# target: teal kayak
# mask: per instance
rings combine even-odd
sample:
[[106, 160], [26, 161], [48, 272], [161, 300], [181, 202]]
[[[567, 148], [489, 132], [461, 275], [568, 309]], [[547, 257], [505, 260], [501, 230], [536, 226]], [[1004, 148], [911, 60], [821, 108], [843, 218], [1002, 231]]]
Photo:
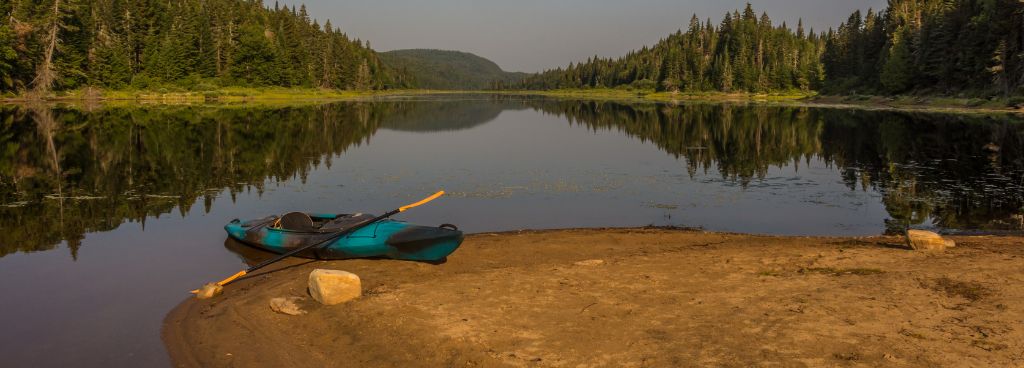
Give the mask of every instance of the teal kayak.
[[[453, 225], [444, 224], [438, 227], [419, 226], [400, 221], [386, 219], [368, 225], [320, 246], [298, 254], [299, 257], [323, 259], [381, 258], [433, 262], [443, 261], [461, 245], [465, 235]], [[225, 229], [230, 237], [248, 245], [275, 253], [282, 254], [306, 245], [322, 242], [375, 216], [364, 214], [320, 214], [290, 213], [283, 216], [273, 216], [247, 221], [236, 219], [226, 225]]]

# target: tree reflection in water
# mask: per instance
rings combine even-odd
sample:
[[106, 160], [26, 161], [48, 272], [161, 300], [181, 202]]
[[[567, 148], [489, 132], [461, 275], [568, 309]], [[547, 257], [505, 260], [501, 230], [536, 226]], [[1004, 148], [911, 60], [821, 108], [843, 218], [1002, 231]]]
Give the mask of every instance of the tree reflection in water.
[[650, 143], [682, 160], [690, 177], [716, 170], [721, 177], [745, 187], [765, 176], [771, 167], [799, 167], [811, 159], [820, 159], [837, 169], [849, 190], [878, 190], [891, 218], [885, 221], [888, 233], [926, 223], [947, 229], [974, 230], [1020, 230], [1024, 210], [1024, 123], [1011, 116], [954, 115], [737, 104], [637, 104], [498, 97], [457, 100], [355, 102], [296, 107], [220, 106], [103, 107], [92, 109], [34, 106], [0, 107], [0, 254], [50, 250], [65, 240], [74, 257], [86, 233], [112, 230], [125, 222], [138, 222], [176, 210], [183, 215], [200, 202], [208, 212], [219, 193], [226, 192], [232, 197], [245, 190], [263, 191], [265, 181], [302, 180], [320, 165], [330, 169], [331, 159], [355, 145], [367, 144], [379, 128], [425, 133], [469, 129], [492, 120], [506, 109], [531, 109], [561, 117], [592, 130], [616, 130]]

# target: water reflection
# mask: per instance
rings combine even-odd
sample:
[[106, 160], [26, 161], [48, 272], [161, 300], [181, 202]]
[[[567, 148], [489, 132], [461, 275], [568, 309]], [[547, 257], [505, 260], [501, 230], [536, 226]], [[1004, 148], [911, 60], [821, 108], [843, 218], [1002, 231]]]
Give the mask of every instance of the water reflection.
[[503, 111], [514, 107], [509, 103], [497, 103], [488, 98], [467, 98], [456, 100], [438, 100], [432, 99], [404, 101], [394, 101], [387, 104], [389, 113], [384, 116], [381, 127], [389, 130], [427, 133], [434, 132], [467, 130], [494, 120]]
[[74, 109], [54, 109], [6, 107], [0, 110], [0, 215], [4, 230], [0, 236], [0, 254], [46, 250], [65, 240], [74, 256], [85, 233], [112, 230], [125, 221], [145, 223], [147, 216], [157, 216], [176, 210], [183, 215], [197, 202], [208, 211], [217, 193], [227, 188], [232, 197], [243, 190], [262, 191], [265, 178], [283, 180], [295, 177], [303, 181], [309, 171], [320, 165], [330, 166], [331, 156], [343, 153], [350, 146], [365, 143], [379, 126], [383, 104], [343, 104], [308, 108], [205, 108], [201, 107], [111, 108], [90, 112]]
[[224, 243], [224, 248], [237, 256], [245, 264], [250, 267], [254, 266], [264, 261], [268, 260], [277, 256], [277, 254], [272, 253], [247, 245], [229, 237], [227, 237]]
[[486, 97], [445, 100], [360, 102], [298, 107], [199, 107], [193, 106], [68, 108], [0, 107], [0, 254], [48, 250], [65, 240], [74, 258], [85, 234], [112, 230], [125, 222], [145, 223], [147, 217], [177, 212], [183, 216], [197, 203], [208, 212], [224, 191], [232, 199], [242, 191], [263, 192], [266, 181], [304, 180], [313, 169], [330, 167], [334, 159], [353, 146], [368, 144], [378, 128], [423, 133], [469, 130], [493, 120], [505, 110], [531, 109], [566, 119], [572, 124], [596, 131], [615, 130], [653, 144], [679, 159], [690, 178], [716, 173], [725, 181], [740, 186], [720, 190], [757, 190], [772, 167], [800, 167], [812, 160], [822, 160], [839, 172], [837, 178], [850, 190], [878, 191], [890, 218], [884, 219], [886, 231], [897, 232], [906, 227], [927, 224], [950, 230], [1021, 230], [1024, 199], [1024, 124], [1010, 116], [951, 115], [723, 104], [635, 104]]
[[799, 169], [801, 161], [819, 157], [839, 169], [844, 183], [852, 190], [874, 189], [882, 193], [884, 205], [892, 218], [886, 221], [886, 232], [897, 233], [908, 227], [929, 222], [938, 228], [968, 230], [1021, 230], [1024, 211], [1024, 120], [1011, 116], [953, 115], [945, 114], [710, 104], [677, 105], [633, 105], [599, 102], [560, 102], [540, 105], [544, 111], [564, 115], [572, 122], [596, 129], [617, 129], [655, 144], [665, 151], [685, 160], [690, 177], [715, 167], [723, 177], [748, 186], [752, 180], [763, 179], [769, 168], [790, 165]]

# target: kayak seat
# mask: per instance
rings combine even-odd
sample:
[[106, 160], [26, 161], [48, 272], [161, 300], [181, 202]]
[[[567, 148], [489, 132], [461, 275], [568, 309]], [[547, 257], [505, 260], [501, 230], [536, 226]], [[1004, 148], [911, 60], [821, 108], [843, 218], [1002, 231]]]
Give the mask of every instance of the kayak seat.
[[308, 232], [317, 231], [310, 216], [301, 212], [292, 212], [284, 215], [280, 220], [280, 225], [281, 229], [293, 231]]
[[322, 232], [339, 231], [355, 225], [367, 220], [371, 219], [376, 216], [365, 214], [357, 214], [355, 215], [342, 215], [322, 225], [320, 229]]

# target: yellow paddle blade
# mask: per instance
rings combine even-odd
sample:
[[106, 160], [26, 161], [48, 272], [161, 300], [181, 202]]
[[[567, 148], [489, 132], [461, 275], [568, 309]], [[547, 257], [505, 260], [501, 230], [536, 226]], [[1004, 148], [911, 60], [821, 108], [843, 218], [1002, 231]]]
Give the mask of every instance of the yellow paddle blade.
[[[217, 285], [222, 286], [223, 286], [247, 274], [247, 271], [243, 270], [227, 278], [216, 283]], [[200, 291], [200, 289], [195, 289], [197, 290], [193, 290], [189, 293], [195, 294], [198, 294]]]
[[442, 190], [418, 202], [404, 206], [399, 208], [399, 212], [403, 212], [409, 209], [420, 206], [436, 199], [444, 195], [446, 193]]

